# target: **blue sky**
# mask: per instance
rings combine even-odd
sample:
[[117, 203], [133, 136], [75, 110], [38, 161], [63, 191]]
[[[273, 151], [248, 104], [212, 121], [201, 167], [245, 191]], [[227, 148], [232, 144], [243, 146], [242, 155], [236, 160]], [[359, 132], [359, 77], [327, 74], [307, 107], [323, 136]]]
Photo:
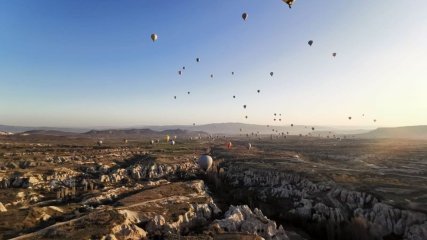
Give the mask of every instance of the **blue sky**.
[[[273, 124], [273, 113], [283, 113], [284, 124], [384, 126], [427, 124], [427, 15], [427, 0], [402, 1], [392, 0], [383, 1], [297, 0], [291, 11], [281, 0], [252, 1], [248, 0], [219, 1], [184, 0], [72, 1], [52, 0], [24, 1], [0, 1], [0, 123], [14, 125], [49, 126], [128, 126], [150, 124], [199, 124], [215, 122], [237, 122]], [[151, 33], [158, 33], [159, 39], [154, 44], [150, 39]], [[241, 18], [243, 11], [250, 15], [245, 23]], [[177, 72], [183, 65], [187, 68], [180, 77]], [[311, 48], [306, 42], [311, 39], [315, 42]], [[347, 120], [347, 116], [354, 116], [352, 121]], [[334, 60], [331, 53], [338, 52]], [[201, 63], [194, 61], [199, 56]], [[242, 104], [249, 106], [244, 111]], [[272, 70], [275, 76], [268, 76]]]

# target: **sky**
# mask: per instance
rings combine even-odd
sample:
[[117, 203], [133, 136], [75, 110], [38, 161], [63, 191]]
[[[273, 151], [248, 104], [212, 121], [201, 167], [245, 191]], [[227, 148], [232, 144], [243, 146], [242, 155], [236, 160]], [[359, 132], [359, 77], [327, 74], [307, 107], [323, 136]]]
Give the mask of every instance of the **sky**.
[[[282, 113], [282, 125], [293, 124], [355, 126], [399, 126], [427, 124], [427, 0], [352, 1], [334, 0], [297, 0], [291, 10], [280, 0], [255, 1], [251, 0], [92, 0], [43, 0], [31, 1], [0, 1], [0, 124], [35, 126], [73, 127], [158, 125], [227, 122], [237, 122], [274, 125], [274, 113]], [[158, 40], [153, 43], [150, 38], [151, 33], [158, 34]], [[244, 22], [241, 16], [245, 11], [249, 18]], [[186, 69], [181, 76], [177, 73], [184, 65]], [[310, 40], [315, 41], [311, 47], [306, 43]], [[334, 51], [338, 57], [331, 57]]]

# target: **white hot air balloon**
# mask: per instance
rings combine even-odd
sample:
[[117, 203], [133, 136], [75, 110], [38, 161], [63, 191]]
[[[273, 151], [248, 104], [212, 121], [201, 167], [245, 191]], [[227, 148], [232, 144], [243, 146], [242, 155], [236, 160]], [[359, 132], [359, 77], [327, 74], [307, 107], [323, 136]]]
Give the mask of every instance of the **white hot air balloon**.
[[175, 141], [173, 140], [171, 140], [170, 143], [170, 145], [175, 145]]
[[198, 164], [201, 169], [205, 171], [209, 170], [211, 168], [213, 161], [212, 157], [206, 154], [202, 155], [198, 160]]
[[248, 150], [250, 150], [252, 146], [251, 143], [248, 143]]

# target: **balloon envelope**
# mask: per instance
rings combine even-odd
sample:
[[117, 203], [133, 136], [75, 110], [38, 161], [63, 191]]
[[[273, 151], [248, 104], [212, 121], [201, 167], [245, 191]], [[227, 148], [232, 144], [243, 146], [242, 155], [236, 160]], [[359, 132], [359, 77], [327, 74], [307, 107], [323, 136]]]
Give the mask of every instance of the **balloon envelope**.
[[151, 38], [154, 43], [158, 38], [157, 34], [153, 33], [152, 35], [151, 33]]
[[248, 14], [247, 13], [243, 13], [242, 15], [242, 19], [246, 21], [246, 20], [248, 16]]
[[211, 168], [213, 161], [212, 157], [208, 155], [204, 154], [206, 155], [202, 155], [198, 160], [198, 164], [201, 169], [205, 171], [209, 170]]

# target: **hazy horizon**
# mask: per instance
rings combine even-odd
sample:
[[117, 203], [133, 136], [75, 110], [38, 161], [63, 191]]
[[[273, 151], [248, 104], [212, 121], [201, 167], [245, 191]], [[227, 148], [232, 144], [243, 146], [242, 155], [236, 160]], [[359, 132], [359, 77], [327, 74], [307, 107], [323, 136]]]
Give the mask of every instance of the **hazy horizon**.
[[[216, 122], [239, 122], [251, 124], [275, 125], [273, 113], [282, 114], [282, 125], [343, 126], [387, 127], [421, 125], [427, 124], [427, 67], [427, 49], [425, 41], [427, 37], [427, 1], [419, 0], [404, 2], [395, 0], [385, 1], [297, 1], [291, 10], [281, 1], [196, 1], [64, 1], [43, 0], [39, 1], [3, 1], [0, 6], [0, 124], [17, 126], [92, 127], [100, 126], [177, 125], [205, 124]], [[153, 44], [150, 38], [151, 33], [158, 33], [159, 40]], [[240, 17], [246, 11], [249, 16], [246, 22]], [[184, 65], [186, 69], [181, 76], [177, 73]], [[306, 43], [310, 40], [315, 41], [311, 47]], [[333, 52], [338, 53], [336, 58], [331, 57]]]

